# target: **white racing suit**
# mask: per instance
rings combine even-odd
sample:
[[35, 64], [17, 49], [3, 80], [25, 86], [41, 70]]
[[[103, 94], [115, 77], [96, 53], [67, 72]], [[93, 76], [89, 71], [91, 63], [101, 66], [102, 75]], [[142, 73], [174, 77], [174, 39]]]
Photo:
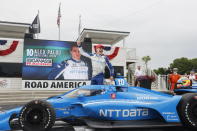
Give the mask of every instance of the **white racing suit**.
[[63, 77], [63, 79], [67, 79], [74, 80], [72, 79], [83, 80], [88, 80], [88, 67], [85, 62], [80, 60], [81, 61], [77, 61], [73, 59], [69, 59], [69, 60], [64, 61], [60, 64], [57, 65], [49, 74], [48, 79], [55, 80], [53, 79], [58, 79], [59, 77]]
[[103, 85], [104, 79], [105, 66], [107, 66], [110, 72], [110, 76], [113, 76], [114, 75], [114, 71], [113, 67], [109, 61], [108, 57], [104, 55], [99, 55], [95, 53], [94, 54], [85, 52], [82, 48], [82, 47], [79, 46], [79, 50], [81, 54], [82, 55], [91, 59], [92, 65], [92, 72], [93, 70], [92, 75], [91, 84], [94, 85]]

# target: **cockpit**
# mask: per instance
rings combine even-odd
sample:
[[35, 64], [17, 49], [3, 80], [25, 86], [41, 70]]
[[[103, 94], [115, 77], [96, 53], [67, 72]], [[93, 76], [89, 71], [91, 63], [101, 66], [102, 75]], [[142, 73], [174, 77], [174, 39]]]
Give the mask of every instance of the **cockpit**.
[[104, 94], [105, 90], [103, 89], [83, 89], [79, 88], [79, 89], [74, 90], [71, 92], [63, 96], [70, 98], [73, 98], [81, 96], [86, 96], [86, 97], [90, 96], [94, 96], [102, 94]]

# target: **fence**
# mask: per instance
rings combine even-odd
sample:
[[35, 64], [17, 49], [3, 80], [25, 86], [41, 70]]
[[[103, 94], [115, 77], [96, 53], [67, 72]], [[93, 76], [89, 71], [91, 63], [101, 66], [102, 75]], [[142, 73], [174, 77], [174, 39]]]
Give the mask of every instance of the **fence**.
[[156, 79], [152, 84], [152, 89], [163, 91], [165, 91], [169, 90], [168, 75], [156, 75]]

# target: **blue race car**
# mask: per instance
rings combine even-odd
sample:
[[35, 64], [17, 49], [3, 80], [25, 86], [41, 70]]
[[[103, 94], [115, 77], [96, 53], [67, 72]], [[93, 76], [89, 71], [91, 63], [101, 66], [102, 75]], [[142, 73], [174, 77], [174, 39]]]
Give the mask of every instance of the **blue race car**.
[[56, 120], [61, 120], [69, 123], [72, 125], [81, 124], [85, 124], [93, 128], [129, 128], [146, 127], [175, 126], [179, 126], [183, 125], [197, 130], [197, 93], [189, 93], [182, 95], [171, 95], [146, 89], [138, 87], [134, 87], [111, 85], [90, 85], [88, 86], [84, 86], [70, 91], [61, 95], [52, 97], [45, 100], [34, 100], [21, 107], [16, 108], [8, 110], [0, 110], [0, 130], [10, 130], [15, 127], [15, 124], [19, 124], [20, 128], [26, 131], [46, 131], [50, 130], [53, 126]]

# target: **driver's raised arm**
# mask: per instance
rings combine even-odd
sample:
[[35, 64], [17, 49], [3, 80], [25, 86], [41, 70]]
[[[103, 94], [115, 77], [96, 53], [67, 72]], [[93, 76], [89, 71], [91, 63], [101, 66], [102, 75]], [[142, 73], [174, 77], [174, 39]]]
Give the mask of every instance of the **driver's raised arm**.
[[78, 49], [79, 47], [80, 54], [86, 57], [90, 58], [92, 55], [91, 53], [88, 53], [84, 51], [81, 45], [81, 42], [77, 41]]

